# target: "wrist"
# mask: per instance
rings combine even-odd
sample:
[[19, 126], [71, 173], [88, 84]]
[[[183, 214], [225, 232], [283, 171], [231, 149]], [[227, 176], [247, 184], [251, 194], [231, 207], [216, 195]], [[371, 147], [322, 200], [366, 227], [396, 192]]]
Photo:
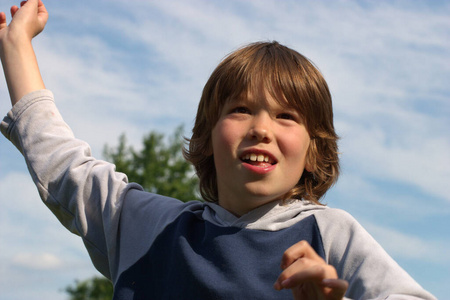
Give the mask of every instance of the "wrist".
[[11, 36], [4, 36], [1, 40], [1, 59], [10, 96], [12, 105], [16, 103], [25, 95], [33, 91], [45, 88], [39, 69], [33, 47], [30, 39], [12, 34]]
[[4, 55], [5, 56], [15, 53], [18, 53], [28, 48], [32, 48], [31, 39], [27, 38], [25, 35], [21, 35], [15, 34], [12, 32], [7, 32], [4, 37], [0, 40], [0, 52], [2, 55], [2, 60]]

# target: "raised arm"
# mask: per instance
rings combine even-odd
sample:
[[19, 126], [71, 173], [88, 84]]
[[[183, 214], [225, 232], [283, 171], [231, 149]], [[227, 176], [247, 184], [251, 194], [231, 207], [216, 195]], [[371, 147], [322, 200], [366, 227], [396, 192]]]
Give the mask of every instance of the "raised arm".
[[12, 22], [7, 26], [6, 13], [0, 12], [0, 55], [11, 100], [13, 106], [25, 95], [33, 91], [45, 88], [39, 69], [34, 51], [30, 40], [43, 30], [48, 19], [48, 14], [46, 9], [41, 0], [29, 0], [21, 2], [21, 7], [13, 6], [11, 8]]
[[38, 67], [31, 43], [32, 38], [42, 31], [49, 16], [41, 0], [30, 0], [21, 3], [21, 9], [15, 6], [11, 7], [12, 21], [7, 27], [6, 14], [0, 13], [0, 54], [13, 106], [0, 123], [0, 130], [18, 149], [23, 154], [32, 178], [38, 189], [40, 197], [65, 227], [82, 238], [96, 268], [110, 279], [116, 269], [116, 250], [120, 212], [122, 203], [121, 198], [132, 185], [127, 185], [127, 179], [124, 174], [116, 173], [114, 165], [93, 158], [88, 144], [75, 138], [70, 128], [64, 121], [55, 105], [52, 92], [45, 89]]

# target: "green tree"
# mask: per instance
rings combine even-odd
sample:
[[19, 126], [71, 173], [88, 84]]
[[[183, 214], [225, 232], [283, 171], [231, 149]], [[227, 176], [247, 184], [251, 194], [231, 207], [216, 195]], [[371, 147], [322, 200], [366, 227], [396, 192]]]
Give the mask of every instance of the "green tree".
[[111, 283], [107, 278], [103, 277], [95, 277], [82, 281], [75, 280], [75, 286], [70, 286], [66, 287], [65, 291], [70, 295], [70, 300], [111, 300], [113, 296], [113, 287]]
[[198, 193], [198, 179], [195, 175], [192, 165], [185, 160], [182, 155], [183, 137], [182, 138], [183, 127], [179, 126], [167, 140], [164, 135], [153, 131], [144, 137], [142, 150], [137, 151], [131, 146], [127, 145], [126, 137], [122, 134], [119, 138], [119, 144], [116, 149], [105, 145], [104, 152], [105, 159], [114, 163], [117, 171], [127, 174], [129, 181], [138, 183], [147, 191], [176, 198], [183, 201], [187, 201], [199, 198]]
[[[181, 126], [174, 131], [173, 135], [166, 139], [164, 135], [153, 131], [143, 137], [142, 150], [135, 150], [135, 148], [127, 144], [126, 137], [123, 133], [119, 138], [119, 143], [117, 147], [111, 147], [106, 145], [103, 152], [104, 158], [116, 165], [116, 171], [127, 174], [129, 181], [138, 183], [147, 191], [173, 197], [185, 201], [199, 199], [198, 186], [198, 179], [195, 175], [193, 168], [182, 156], [183, 136], [182, 138], [183, 127]], [[81, 281], [76, 280], [74, 284], [65, 288], [65, 292], [70, 296], [69, 300], [97, 300], [112, 299], [113, 293], [113, 288], [111, 283], [106, 277], [95, 277]]]

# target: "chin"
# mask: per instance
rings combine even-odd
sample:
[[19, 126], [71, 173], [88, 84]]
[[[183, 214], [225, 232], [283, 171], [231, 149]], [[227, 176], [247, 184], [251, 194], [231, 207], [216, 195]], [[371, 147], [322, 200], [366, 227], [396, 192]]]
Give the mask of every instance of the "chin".
[[268, 203], [273, 201], [277, 201], [282, 199], [282, 197], [285, 193], [278, 194], [270, 193], [266, 193], [259, 191], [255, 191], [257, 192], [251, 193], [252, 197], [252, 198], [256, 199], [255, 202], [258, 202], [262, 204]]

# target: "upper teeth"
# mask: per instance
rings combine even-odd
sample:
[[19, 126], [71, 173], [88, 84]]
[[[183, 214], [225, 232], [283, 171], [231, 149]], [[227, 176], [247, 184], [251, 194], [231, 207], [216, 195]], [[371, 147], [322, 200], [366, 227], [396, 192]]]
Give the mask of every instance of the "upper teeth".
[[256, 161], [261, 162], [269, 162], [269, 156], [261, 154], [257, 154], [251, 153], [253, 154], [246, 154], [244, 158], [246, 160], [248, 160], [256, 162]]

